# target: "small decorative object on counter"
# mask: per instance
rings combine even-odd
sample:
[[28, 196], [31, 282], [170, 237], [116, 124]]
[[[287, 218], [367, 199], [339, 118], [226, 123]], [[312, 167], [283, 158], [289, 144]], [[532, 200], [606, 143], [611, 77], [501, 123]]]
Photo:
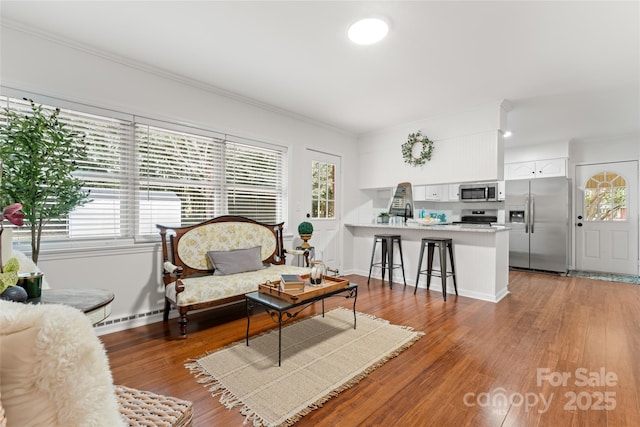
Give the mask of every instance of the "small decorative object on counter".
[[301, 246], [304, 249], [310, 248], [310, 244], [308, 242], [312, 236], [313, 230], [313, 226], [310, 222], [304, 221], [298, 225], [298, 232], [303, 242]]
[[323, 277], [326, 273], [326, 268], [325, 264], [321, 261], [311, 261], [311, 268], [309, 277], [311, 285], [321, 285], [322, 283]]
[[378, 223], [389, 223], [389, 220], [390, 216], [388, 212], [382, 212], [378, 215], [379, 221], [378, 219]]

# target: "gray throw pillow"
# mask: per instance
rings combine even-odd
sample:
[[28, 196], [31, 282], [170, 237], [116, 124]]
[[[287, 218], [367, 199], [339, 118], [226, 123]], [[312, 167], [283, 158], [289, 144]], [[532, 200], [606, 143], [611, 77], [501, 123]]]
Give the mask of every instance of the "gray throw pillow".
[[261, 257], [261, 245], [256, 247], [245, 249], [238, 249], [226, 251], [209, 251], [207, 254], [215, 270], [214, 274], [219, 275], [227, 275], [258, 270], [264, 268]]

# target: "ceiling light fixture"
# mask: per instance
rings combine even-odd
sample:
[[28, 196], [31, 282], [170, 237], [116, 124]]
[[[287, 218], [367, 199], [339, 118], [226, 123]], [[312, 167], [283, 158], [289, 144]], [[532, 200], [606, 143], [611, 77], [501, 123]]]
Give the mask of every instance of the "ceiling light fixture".
[[357, 21], [348, 28], [348, 38], [355, 43], [365, 45], [377, 43], [387, 35], [389, 29], [388, 25], [384, 20], [377, 18], [368, 18]]

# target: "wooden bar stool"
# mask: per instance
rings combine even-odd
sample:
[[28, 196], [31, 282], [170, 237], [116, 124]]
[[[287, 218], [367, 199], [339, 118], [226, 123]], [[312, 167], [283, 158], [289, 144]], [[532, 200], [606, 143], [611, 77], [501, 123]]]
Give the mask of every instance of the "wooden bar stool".
[[[401, 239], [401, 235], [385, 234], [375, 234], [371, 258], [369, 275], [367, 283], [369, 285], [373, 266], [382, 268], [382, 279], [384, 282], [385, 271], [388, 267], [389, 273], [389, 282], [390, 288], [392, 288], [393, 282], [393, 268], [401, 268], [402, 270], [404, 284], [406, 287], [406, 281], [404, 269]], [[376, 246], [379, 241], [382, 245], [382, 258], [380, 262], [374, 262], [376, 250]], [[394, 244], [397, 244], [400, 256], [400, 264], [394, 264], [393, 255], [394, 257]]]
[[[428, 237], [430, 238], [422, 238], [418, 267], [418, 272], [414, 292], [416, 294], [420, 276], [422, 274], [427, 274], [427, 289], [429, 289], [432, 275], [437, 277], [441, 277], [443, 298], [446, 302], [447, 291], [446, 286], [447, 277], [452, 276], [454, 285], [455, 294], [458, 295], [455, 270], [452, 239], [448, 238]], [[438, 245], [440, 266], [440, 270], [434, 270], [433, 266], [434, 250]], [[427, 269], [421, 271], [425, 246], [427, 246], [428, 254]], [[446, 251], [448, 247], [449, 256], [451, 264], [451, 272], [447, 271]]]

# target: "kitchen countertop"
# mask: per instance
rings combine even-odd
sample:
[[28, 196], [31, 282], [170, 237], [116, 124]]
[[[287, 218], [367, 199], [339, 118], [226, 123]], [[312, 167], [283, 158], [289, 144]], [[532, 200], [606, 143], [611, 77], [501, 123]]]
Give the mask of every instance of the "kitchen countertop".
[[493, 225], [489, 227], [473, 224], [449, 224], [445, 223], [441, 224], [432, 224], [424, 225], [413, 222], [409, 222], [405, 224], [372, 223], [348, 223], [344, 226], [351, 227], [362, 227], [388, 229], [412, 229], [430, 231], [428, 230], [437, 231], [475, 232], [482, 233], [495, 233], [509, 230], [509, 227], [502, 225]]
[[[426, 225], [419, 224], [412, 220], [406, 224], [346, 223], [345, 238], [349, 243], [345, 247], [349, 248], [352, 264], [349, 268], [352, 273], [368, 276], [371, 271], [372, 242], [374, 234], [401, 234], [405, 278], [408, 285], [426, 288], [426, 276], [422, 275], [416, 279], [416, 271], [424, 269], [424, 261], [419, 267], [422, 238], [429, 237], [442, 237], [451, 238], [453, 242], [457, 285], [459, 295], [488, 301], [497, 302], [508, 294], [509, 272], [509, 234], [510, 227], [502, 225], [488, 227], [483, 225], [438, 223]], [[449, 293], [453, 293], [453, 280], [450, 276], [446, 280]], [[431, 286], [431, 291], [440, 292], [441, 280], [436, 280], [437, 286]], [[375, 269], [373, 277], [381, 278], [381, 270]], [[374, 256], [381, 260], [381, 253], [379, 249]], [[434, 261], [439, 266], [438, 255]]]

